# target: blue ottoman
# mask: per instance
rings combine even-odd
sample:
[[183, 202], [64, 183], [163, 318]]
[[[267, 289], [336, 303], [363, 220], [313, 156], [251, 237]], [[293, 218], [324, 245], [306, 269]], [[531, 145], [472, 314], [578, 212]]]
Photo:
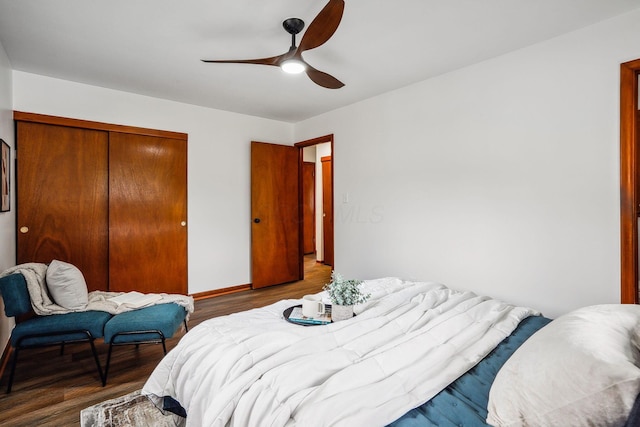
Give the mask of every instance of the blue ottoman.
[[187, 330], [186, 316], [187, 312], [182, 306], [172, 303], [155, 305], [115, 315], [106, 324], [104, 328], [104, 341], [109, 344], [109, 348], [104, 377], [105, 384], [107, 377], [113, 345], [143, 344], [150, 343], [162, 343], [164, 354], [166, 354], [165, 338], [171, 338], [183, 323]]

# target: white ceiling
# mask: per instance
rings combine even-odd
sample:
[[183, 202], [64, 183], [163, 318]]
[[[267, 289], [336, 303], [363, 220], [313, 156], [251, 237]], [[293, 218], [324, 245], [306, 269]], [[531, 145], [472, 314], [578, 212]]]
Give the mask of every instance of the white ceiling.
[[286, 52], [291, 40], [280, 23], [288, 17], [302, 18], [308, 26], [327, 0], [36, 0], [0, 0], [0, 39], [13, 69], [78, 82], [219, 109], [290, 122], [297, 122], [343, 106], [581, 28], [640, 7], [639, 0], [346, 0], [344, 16], [336, 33], [325, 45], [304, 53], [304, 58], [317, 69], [327, 72], [345, 83], [345, 87], [333, 91], [317, 86], [304, 75], [286, 75], [276, 67], [238, 64], [204, 64], [199, 59], [247, 59], [273, 56]]

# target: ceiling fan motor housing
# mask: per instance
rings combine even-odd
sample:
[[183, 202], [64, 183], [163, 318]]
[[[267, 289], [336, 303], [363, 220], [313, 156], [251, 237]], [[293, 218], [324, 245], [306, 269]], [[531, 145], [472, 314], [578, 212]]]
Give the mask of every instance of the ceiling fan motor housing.
[[290, 34], [295, 35], [301, 32], [305, 25], [304, 21], [298, 18], [289, 18], [284, 21], [283, 22], [283, 26], [286, 31]]

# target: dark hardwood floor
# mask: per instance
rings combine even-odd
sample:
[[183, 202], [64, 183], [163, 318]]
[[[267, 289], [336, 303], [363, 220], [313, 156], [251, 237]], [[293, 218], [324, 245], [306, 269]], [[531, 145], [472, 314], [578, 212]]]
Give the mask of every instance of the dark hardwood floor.
[[[121, 346], [113, 349], [107, 386], [102, 387], [88, 343], [66, 346], [62, 356], [59, 346], [21, 351], [11, 394], [5, 394], [8, 378], [8, 367], [0, 382], [0, 426], [79, 426], [79, 412], [88, 406], [129, 393], [141, 388], [152, 371], [163, 356], [161, 345]], [[299, 298], [305, 294], [319, 292], [330, 279], [331, 267], [316, 263], [314, 258], [306, 257], [305, 262], [305, 280], [256, 290], [250, 290], [203, 300], [196, 301], [195, 310], [189, 322], [189, 329], [207, 319], [270, 304], [285, 298]], [[108, 347], [100, 340], [95, 340], [101, 363], [105, 365]], [[181, 331], [167, 341], [167, 350], [173, 348], [185, 333]]]

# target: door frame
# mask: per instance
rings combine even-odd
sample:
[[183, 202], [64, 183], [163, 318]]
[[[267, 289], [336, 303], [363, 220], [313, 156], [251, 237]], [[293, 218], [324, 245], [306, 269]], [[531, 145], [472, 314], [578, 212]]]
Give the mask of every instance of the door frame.
[[303, 227], [304, 233], [301, 237], [303, 241], [303, 255], [307, 255], [311, 253], [316, 253], [316, 238], [315, 234], [316, 226], [316, 180], [315, 171], [316, 163], [314, 162], [303, 161], [303, 168], [301, 172], [304, 184], [305, 180], [305, 176], [307, 173], [305, 169], [313, 168], [313, 172], [311, 177], [311, 181], [313, 196], [313, 208], [311, 224], [310, 224], [312, 235], [311, 243], [313, 247], [313, 252], [308, 252], [306, 237], [309, 230], [309, 225], [304, 220], [307, 209], [306, 206], [308, 194], [308, 189], [305, 184], [300, 190], [302, 194], [303, 204]]
[[[321, 157], [322, 183], [322, 192], [323, 196], [322, 209], [323, 214], [322, 218], [323, 224], [323, 261], [325, 265], [329, 265], [333, 267], [334, 263], [334, 243], [333, 239], [334, 235], [334, 219], [333, 196], [333, 173], [333, 161], [332, 155]], [[328, 174], [325, 174], [326, 165], [328, 168]], [[328, 179], [330, 181], [329, 185], [325, 185]], [[329, 193], [330, 197], [324, 197]]]
[[620, 187], [621, 195], [620, 199], [621, 235], [621, 303], [632, 304], [638, 304], [638, 220], [640, 193], [638, 186], [640, 182], [640, 162], [638, 158], [640, 151], [639, 131], [638, 90], [638, 77], [640, 73], [640, 59], [621, 64], [620, 79]]
[[[302, 168], [303, 158], [303, 148], [329, 142], [330, 144], [332, 158], [335, 158], [334, 153], [334, 134], [328, 134], [326, 135], [306, 140], [295, 143], [294, 146], [298, 148], [299, 152], [299, 162], [300, 168]], [[302, 206], [303, 200], [302, 195], [302, 191], [299, 191], [299, 221], [300, 233], [303, 233], [303, 213]], [[332, 160], [331, 177], [331, 193], [333, 210], [332, 214], [336, 213], [334, 203], [335, 198], [334, 191], [334, 163]], [[304, 261], [304, 246], [301, 238], [300, 241], [300, 269], [302, 275], [305, 267], [303, 265]], [[335, 245], [335, 226], [334, 228], [334, 247]], [[299, 187], [300, 189], [302, 186], [302, 182], [300, 182]], [[334, 252], [334, 265], [335, 263], [335, 250]], [[301, 175], [299, 180], [302, 181]], [[335, 266], [331, 267], [335, 270]]]

